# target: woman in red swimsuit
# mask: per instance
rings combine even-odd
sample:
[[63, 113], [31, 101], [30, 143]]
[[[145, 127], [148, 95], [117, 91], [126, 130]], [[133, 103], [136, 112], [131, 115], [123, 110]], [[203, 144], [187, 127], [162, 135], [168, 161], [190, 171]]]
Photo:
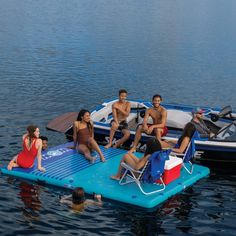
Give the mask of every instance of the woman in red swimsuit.
[[96, 158], [91, 156], [91, 151], [94, 150], [98, 153], [102, 162], [106, 161], [105, 160], [104, 156], [94, 138], [94, 132], [93, 125], [90, 119], [90, 112], [87, 110], [82, 109], [79, 113], [76, 121], [74, 122], [73, 127], [73, 134], [74, 148], [79, 149], [77, 150], [83, 154], [84, 154], [85, 158], [89, 160], [90, 162], [94, 162]]
[[8, 170], [12, 170], [13, 167], [31, 168], [34, 164], [35, 159], [37, 156], [38, 162], [38, 170], [43, 171], [46, 169], [41, 166], [41, 162], [42, 156], [41, 157], [42, 144], [42, 140], [38, 138], [40, 133], [38, 127], [33, 125], [31, 125], [27, 127], [27, 133], [22, 136], [23, 142], [23, 151], [22, 151], [11, 160], [8, 166]]

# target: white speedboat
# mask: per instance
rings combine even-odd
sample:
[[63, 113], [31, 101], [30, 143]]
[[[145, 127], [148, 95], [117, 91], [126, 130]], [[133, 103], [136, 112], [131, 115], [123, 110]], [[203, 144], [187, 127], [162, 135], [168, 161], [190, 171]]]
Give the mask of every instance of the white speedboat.
[[[233, 112], [230, 106], [227, 106], [221, 109], [206, 107], [201, 107], [204, 111], [204, 120], [207, 125], [216, 135], [212, 139], [202, 138], [195, 139], [196, 148], [200, 153], [204, 153], [203, 156], [206, 157], [214, 156], [214, 160], [222, 160], [222, 159], [236, 162], [236, 112]], [[197, 108], [194, 106], [161, 103], [167, 110], [167, 120], [168, 134], [162, 139], [171, 140], [177, 140], [181, 134], [184, 127], [192, 118], [192, 110]], [[112, 104], [118, 100], [114, 99], [105, 102], [96, 108], [91, 113], [91, 119], [93, 120], [94, 124], [95, 139], [100, 143], [105, 144], [108, 142], [110, 129], [110, 123], [113, 118], [112, 115]], [[132, 142], [134, 139], [136, 128], [143, 120], [145, 109], [152, 107], [152, 103], [150, 102], [138, 100], [131, 100], [131, 112], [127, 119], [128, 124], [131, 131], [131, 135], [130, 138], [123, 146], [128, 149], [132, 146]], [[77, 111], [72, 113], [68, 113], [56, 118], [48, 124], [47, 128], [58, 131], [64, 132], [69, 137], [73, 134], [72, 125], [77, 116]], [[137, 149], [141, 152], [145, 147], [145, 142], [149, 135], [143, 134]], [[65, 124], [62, 130], [57, 129], [54, 127], [56, 122], [63, 126], [62, 119], [66, 125]], [[116, 142], [123, 134], [118, 130], [115, 135], [114, 142]], [[152, 124], [152, 118], [147, 122]]]

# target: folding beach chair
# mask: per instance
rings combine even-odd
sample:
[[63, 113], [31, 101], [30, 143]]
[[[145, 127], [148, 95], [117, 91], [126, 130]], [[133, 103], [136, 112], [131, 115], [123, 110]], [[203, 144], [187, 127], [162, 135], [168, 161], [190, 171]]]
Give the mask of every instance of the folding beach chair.
[[[143, 194], [148, 195], [156, 193], [164, 190], [165, 189], [165, 185], [162, 178], [162, 173], [163, 175], [164, 169], [165, 161], [169, 159], [169, 156], [170, 150], [167, 150], [163, 151], [158, 151], [153, 153], [149, 158], [142, 169], [140, 170], [136, 170], [134, 169], [129, 165], [124, 162], [120, 163], [125, 170], [119, 182], [120, 185], [123, 185], [135, 182], [136, 183]], [[150, 183], [154, 184], [158, 186], [156, 190], [148, 192], [143, 189], [143, 183]], [[161, 183], [156, 183], [157, 180], [160, 180]]]
[[[178, 157], [182, 157], [183, 161], [183, 164], [182, 164], [185, 170], [190, 174], [192, 174], [193, 170], [193, 166], [192, 162], [191, 162], [195, 155], [196, 148], [195, 150], [195, 144], [194, 140], [199, 137], [199, 135], [197, 131], [195, 131], [186, 149], [184, 153], [182, 154], [171, 152], [171, 154], [176, 155]], [[187, 162], [190, 166], [189, 169], [186, 165]]]

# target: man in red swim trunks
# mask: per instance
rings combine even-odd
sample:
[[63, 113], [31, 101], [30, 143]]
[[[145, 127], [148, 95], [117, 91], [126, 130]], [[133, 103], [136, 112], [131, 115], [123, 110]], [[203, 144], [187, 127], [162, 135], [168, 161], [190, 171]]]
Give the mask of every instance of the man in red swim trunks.
[[[158, 140], [161, 140], [161, 137], [166, 135], [168, 131], [167, 126], [166, 128], [167, 113], [166, 109], [160, 105], [162, 100], [162, 99], [161, 95], [157, 94], [155, 95], [154, 95], [152, 99], [153, 107], [146, 110], [142, 125], [139, 125], [136, 132], [133, 146], [130, 150], [129, 152], [131, 153], [136, 151], [137, 146], [143, 132], [147, 134], [155, 136]], [[148, 118], [151, 117], [153, 121], [153, 123], [152, 124], [148, 124]]]

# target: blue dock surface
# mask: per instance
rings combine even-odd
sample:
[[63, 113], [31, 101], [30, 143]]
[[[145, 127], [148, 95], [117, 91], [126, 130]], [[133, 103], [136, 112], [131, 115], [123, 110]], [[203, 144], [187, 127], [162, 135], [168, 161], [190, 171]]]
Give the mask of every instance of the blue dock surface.
[[[91, 194], [94, 192], [102, 194], [106, 198], [125, 203], [134, 205], [145, 208], [152, 208], [163, 202], [172, 196], [183, 191], [186, 188], [192, 185], [199, 180], [209, 175], [209, 168], [194, 164], [193, 174], [188, 174], [182, 167], [180, 176], [181, 177], [167, 185], [165, 190], [161, 192], [149, 195], [143, 195], [135, 183], [131, 183], [126, 185], [119, 185], [120, 182], [110, 179], [110, 176], [116, 173], [121, 159], [122, 157], [127, 151], [120, 149], [113, 149], [115, 148], [105, 149], [102, 145], [100, 147], [106, 159], [104, 163], [97, 157], [96, 161], [92, 164], [87, 161], [84, 156], [78, 153], [74, 150], [66, 147], [73, 145], [71, 143], [67, 143], [62, 145], [51, 148], [42, 155], [42, 165], [46, 168], [46, 172], [41, 172], [37, 170], [37, 161], [35, 161], [34, 167], [29, 169], [15, 168], [11, 171], [8, 171], [6, 167], [1, 168], [1, 172], [4, 174], [43, 183], [66, 188], [71, 189], [78, 187], [83, 187], [86, 193]], [[158, 186], [154, 184], [144, 184], [144, 189], [150, 191], [158, 188]], [[142, 156], [142, 153], [136, 153], [137, 156]]]

